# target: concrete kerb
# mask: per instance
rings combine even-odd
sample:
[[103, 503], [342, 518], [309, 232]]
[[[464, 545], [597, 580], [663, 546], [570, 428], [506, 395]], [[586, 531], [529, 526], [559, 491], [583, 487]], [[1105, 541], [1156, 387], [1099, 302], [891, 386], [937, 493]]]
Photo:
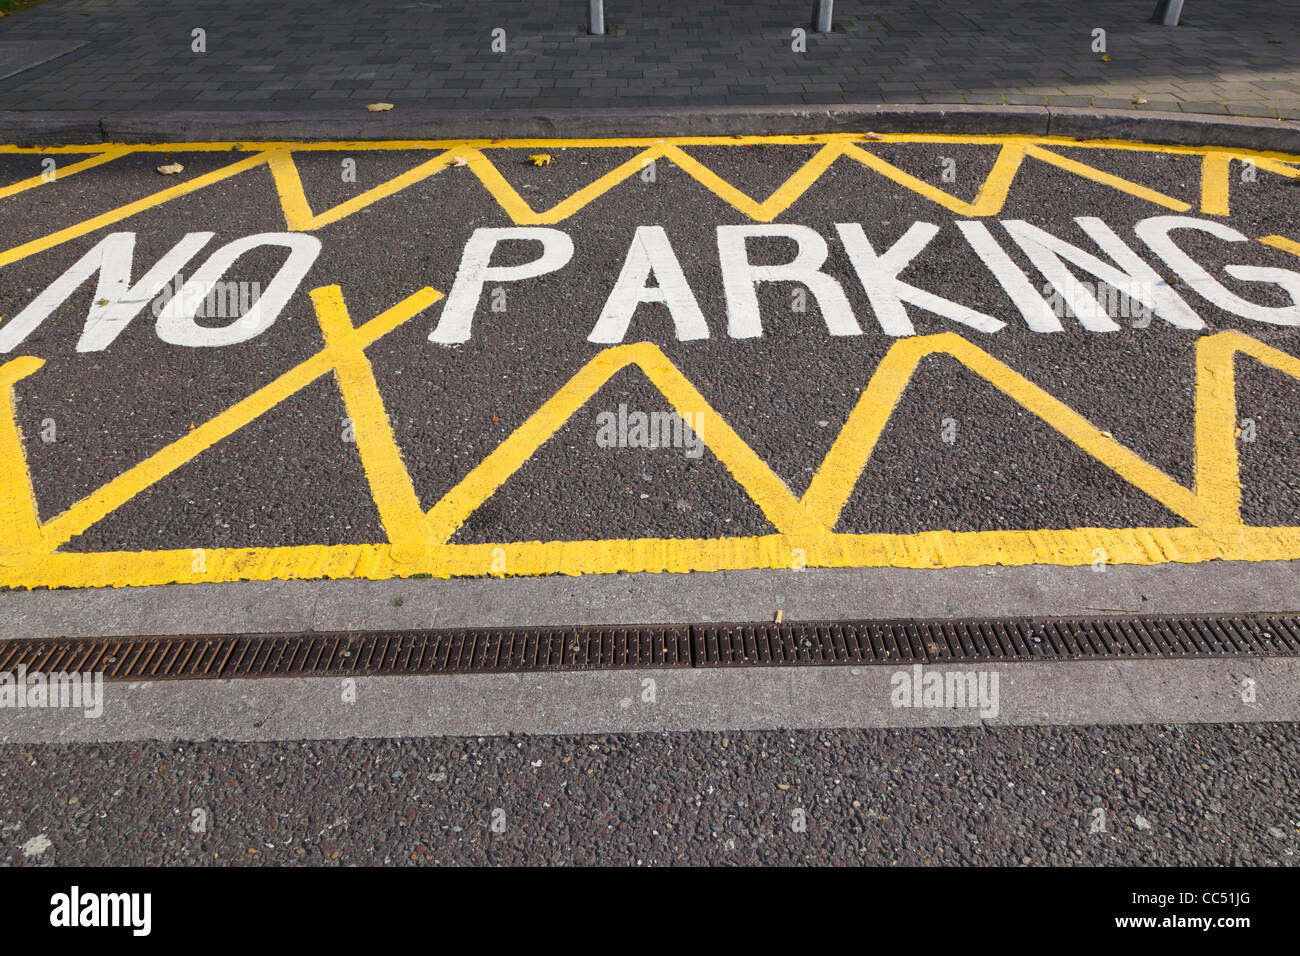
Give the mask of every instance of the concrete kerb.
[[222, 141], [317, 141], [580, 137], [702, 136], [846, 132], [1056, 135], [1081, 138], [1130, 139], [1177, 145], [1207, 145], [1300, 152], [1300, 121], [1150, 111], [1034, 106], [991, 106], [930, 104], [910, 106], [833, 104], [824, 106], [762, 107], [739, 106], [536, 110], [510, 109], [476, 111], [421, 108], [345, 115], [336, 110], [292, 112], [196, 111], [154, 112], [0, 111], [0, 142], [24, 145]]

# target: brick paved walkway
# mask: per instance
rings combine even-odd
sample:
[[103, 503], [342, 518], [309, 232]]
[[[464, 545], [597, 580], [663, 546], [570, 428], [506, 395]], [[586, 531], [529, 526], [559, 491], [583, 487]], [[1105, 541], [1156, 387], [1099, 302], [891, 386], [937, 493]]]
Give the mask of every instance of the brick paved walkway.
[[[898, 0], [837, 0], [837, 33], [808, 36], [806, 53], [791, 51], [791, 29], [808, 21], [809, 0], [731, 0], [716, 2], [606, 0], [612, 36], [586, 37], [583, 0], [507, 0], [470, 4], [453, 2], [286, 0], [51, 0], [0, 20], [0, 78], [0, 110], [357, 109], [370, 102], [457, 108], [870, 103], [995, 103], [1136, 108], [1300, 119], [1300, 1], [1262, 0], [1246, 5], [1188, 0], [1182, 27], [1166, 28], [1147, 23], [1154, 0], [972, 0], [959, 4]], [[1108, 62], [1089, 48], [1096, 28], [1106, 30]], [[492, 52], [492, 30], [505, 29], [507, 52]], [[191, 52], [194, 29], [206, 30], [206, 53]], [[81, 44], [41, 65], [14, 70]]]

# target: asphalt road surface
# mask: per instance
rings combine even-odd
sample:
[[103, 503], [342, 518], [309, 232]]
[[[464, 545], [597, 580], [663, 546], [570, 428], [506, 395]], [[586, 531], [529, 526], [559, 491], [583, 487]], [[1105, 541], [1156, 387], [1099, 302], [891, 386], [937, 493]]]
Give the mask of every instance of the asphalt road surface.
[[0, 767], [5, 863], [13, 865], [144, 864], [564, 864], [597, 865], [729, 864], [1295, 866], [1300, 849], [1299, 755], [1294, 725], [1151, 726], [1107, 729], [1042, 728], [962, 729], [414, 739], [383, 741], [40, 746], [11, 749]]
[[[1296, 437], [1297, 166], [1263, 154], [1125, 149], [1020, 140], [887, 142], [829, 137], [633, 144], [271, 149], [246, 146], [130, 152], [78, 171], [83, 154], [0, 153], [0, 173], [23, 189], [6, 196], [0, 303], [19, 440], [5, 446], [32, 483], [12, 491], [18, 529], [2, 581], [14, 585], [146, 584], [287, 577], [521, 574], [809, 566], [1139, 563], [1296, 557], [1300, 494], [1290, 456]], [[1211, 531], [1220, 524], [1253, 529], [1231, 542]]]
[[[839, 135], [635, 141], [0, 147], [0, 587], [14, 630], [43, 625], [16, 612], [29, 597], [81, 609], [93, 632], [117, 633], [126, 617], [93, 617], [117, 598], [99, 588], [137, 585], [178, 632], [245, 618], [255, 584], [358, 577], [400, 587], [466, 578], [500, 586], [492, 613], [522, 626], [556, 614], [505, 585], [582, 574], [608, 584], [673, 575], [684, 596], [703, 581], [910, 569], [927, 576], [898, 603], [971, 593], [970, 572], [1022, 570], [1027, 591], [1046, 592], [1047, 568], [1087, 576], [1097, 608], [1127, 610], [1134, 567], [1190, 569], [1178, 606], [1295, 611], [1293, 562], [1300, 558], [1300, 222], [1300, 157], [1256, 152], [1015, 138]], [[1294, 723], [677, 732], [584, 737], [505, 736], [351, 740], [44, 742], [10, 731], [0, 756], [1, 856], [11, 864], [119, 862], [452, 862], [1293, 863], [1297, 832]], [[603, 622], [643, 623], [629, 583]], [[1286, 583], [1260, 596], [1235, 584], [1254, 566]], [[382, 605], [351, 607], [361, 626], [402, 602], [380, 591]]]

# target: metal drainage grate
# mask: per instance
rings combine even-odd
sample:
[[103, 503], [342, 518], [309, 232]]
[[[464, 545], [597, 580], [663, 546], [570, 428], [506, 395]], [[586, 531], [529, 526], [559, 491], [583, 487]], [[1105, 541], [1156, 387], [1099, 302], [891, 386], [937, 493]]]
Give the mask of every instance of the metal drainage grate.
[[695, 666], [915, 663], [1149, 658], [1300, 655], [1300, 616], [1206, 616], [1202, 617], [1146, 617], [1067, 619], [1056, 618], [926, 622], [915, 621], [701, 626], [692, 628]]
[[29, 673], [86, 672], [102, 671], [106, 680], [147, 680], [305, 676], [512, 672], [690, 666], [688, 627], [634, 627], [630, 628], [573, 628], [508, 630], [404, 631], [153, 637], [0, 641], [0, 672], [16, 673], [24, 665]]
[[331, 632], [286, 634], [0, 640], [0, 673], [102, 672], [106, 680], [143, 680], [358, 675], [395, 675], [783, 665], [937, 663], [947, 662], [1300, 656], [1300, 615], [1006, 619], [928, 622], [898, 621], [490, 630]]

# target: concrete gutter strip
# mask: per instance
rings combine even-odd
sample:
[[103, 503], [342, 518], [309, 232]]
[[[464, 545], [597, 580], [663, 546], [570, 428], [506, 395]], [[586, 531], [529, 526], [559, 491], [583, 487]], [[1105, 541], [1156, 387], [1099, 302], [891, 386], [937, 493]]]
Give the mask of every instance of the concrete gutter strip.
[[[896, 707], [896, 667], [804, 667], [396, 677], [170, 681], [104, 684], [102, 713], [90, 717], [75, 709], [0, 709], [0, 739], [10, 743], [78, 743], [131, 740], [265, 740], [479, 736], [502, 734], [581, 734], [841, 728], [1232, 723], [1300, 720], [1300, 660], [1289, 658], [985, 664], [987, 686], [998, 674], [997, 709], [982, 717], [978, 707]], [[1240, 688], [1248, 677], [1256, 693], [1247, 701]]]
[[729, 571], [694, 574], [635, 574], [492, 579], [398, 579], [383, 581], [277, 581], [106, 589], [0, 591], [0, 639], [30, 638], [485, 627], [607, 626], [771, 621], [778, 608], [789, 623], [833, 620], [990, 618], [1008, 616], [1111, 616], [1118, 614], [1178, 615], [1300, 612], [1300, 562], [1215, 562], [1199, 565], [1114, 566], [1099, 574], [1088, 567], [963, 568], [938, 570], [880, 568]]
[[1141, 110], [1113, 110], [1036, 106], [921, 105], [835, 105], [768, 108], [742, 106], [481, 111], [414, 108], [371, 114], [361, 109], [346, 116], [335, 110], [289, 112], [212, 110], [167, 112], [0, 111], [0, 142], [27, 145], [225, 141], [320, 141], [499, 138], [698, 136], [849, 132], [1056, 135], [1065, 137], [1131, 139], [1174, 145], [1218, 146], [1300, 152], [1300, 122]]

